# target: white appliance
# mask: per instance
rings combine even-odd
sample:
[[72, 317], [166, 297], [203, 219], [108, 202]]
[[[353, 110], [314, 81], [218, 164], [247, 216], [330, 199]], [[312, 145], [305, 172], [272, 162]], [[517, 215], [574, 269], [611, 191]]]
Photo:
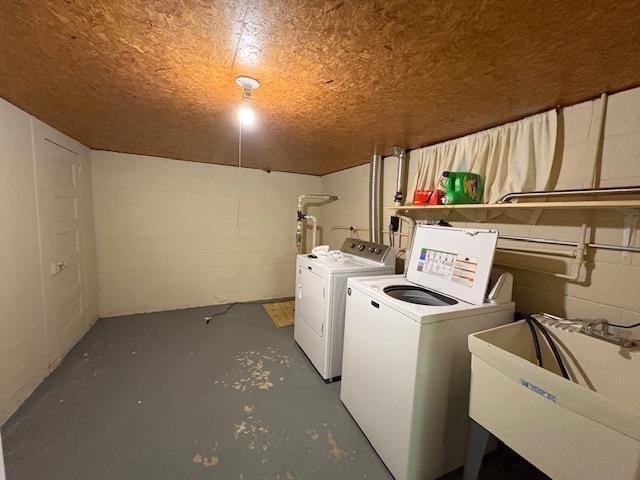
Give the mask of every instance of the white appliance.
[[[603, 341], [602, 337], [587, 334], [574, 322], [537, 315], [537, 319], [554, 339], [571, 381], [563, 378], [548, 343], [539, 335], [544, 368], [537, 365], [531, 333], [525, 321], [520, 321], [471, 335], [468, 342], [472, 357], [472, 375], [469, 416], [477, 422], [473, 430], [486, 429], [515, 451], [553, 479], [578, 480], [601, 479], [640, 480], [640, 416], [637, 409], [640, 404], [640, 351], [636, 346], [622, 347], [613, 334]], [[478, 479], [473, 463], [480, 465], [472, 456], [465, 467], [465, 478]], [[480, 452], [487, 436], [471, 434], [475, 441], [470, 452]]]
[[294, 339], [302, 349], [325, 381], [332, 381], [341, 375], [345, 304], [346, 300], [346, 285], [348, 277], [390, 274], [395, 271], [395, 250], [388, 246], [351, 238], [347, 238], [341, 248], [341, 255], [297, 255]]
[[1, 436], [0, 439], [0, 480], [5, 480], [5, 472], [3, 456], [2, 443]]
[[463, 465], [467, 438], [470, 364], [467, 339], [469, 334], [513, 321], [515, 305], [511, 301], [512, 277], [509, 273], [502, 274], [487, 299], [486, 295], [497, 239], [497, 231], [461, 229], [420, 225], [416, 229], [406, 277], [401, 275], [349, 279], [345, 323], [341, 399], [396, 479], [433, 479]]

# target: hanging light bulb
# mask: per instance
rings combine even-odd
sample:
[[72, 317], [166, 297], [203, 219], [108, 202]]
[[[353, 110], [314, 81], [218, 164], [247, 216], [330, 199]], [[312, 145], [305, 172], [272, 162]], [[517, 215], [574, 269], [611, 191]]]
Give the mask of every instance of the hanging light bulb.
[[240, 75], [235, 78], [236, 84], [243, 88], [242, 102], [238, 111], [239, 126], [238, 131], [238, 182], [237, 189], [238, 193], [237, 200], [237, 205], [236, 228], [238, 235], [242, 235], [240, 228], [241, 222], [241, 198], [242, 186], [241, 182], [242, 160], [242, 147], [243, 127], [251, 125], [255, 122], [256, 115], [251, 106], [251, 94], [252, 90], [259, 87], [260, 83], [255, 78]]
[[242, 104], [238, 111], [238, 116], [239, 120], [243, 126], [249, 126], [254, 124], [256, 116], [255, 112], [249, 104]]
[[252, 91], [260, 86], [259, 81], [249, 76], [240, 75], [235, 78], [235, 82], [243, 89], [242, 103], [238, 111], [238, 117], [241, 125], [248, 126], [255, 123], [256, 115], [251, 106], [251, 95]]

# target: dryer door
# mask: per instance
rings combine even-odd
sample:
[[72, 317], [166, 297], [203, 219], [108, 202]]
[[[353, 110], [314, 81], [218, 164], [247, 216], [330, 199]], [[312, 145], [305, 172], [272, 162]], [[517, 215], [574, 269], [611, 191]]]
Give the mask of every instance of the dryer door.
[[322, 337], [324, 333], [324, 329], [323, 325], [324, 321], [326, 287], [324, 278], [307, 268], [301, 267], [297, 296], [297, 307], [299, 316], [318, 336]]

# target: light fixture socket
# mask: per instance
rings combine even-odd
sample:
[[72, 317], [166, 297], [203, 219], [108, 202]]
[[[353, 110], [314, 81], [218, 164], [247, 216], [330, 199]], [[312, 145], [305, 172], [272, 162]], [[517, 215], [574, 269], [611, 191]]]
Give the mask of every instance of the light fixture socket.
[[238, 112], [241, 125], [251, 125], [255, 120], [255, 114], [251, 107], [251, 95], [252, 91], [260, 86], [259, 81], [252, 77], [240, 75], [235, 78], [235, 83], [243, 89], [242, 99], [240, 109]]
[[238, 75], [235, 79], [236, 84], [243, 88], [245, 91], [248, 90], [250, 91], [259, 87], [261, 83], [256, 79], [252, 77], [243, 75]]

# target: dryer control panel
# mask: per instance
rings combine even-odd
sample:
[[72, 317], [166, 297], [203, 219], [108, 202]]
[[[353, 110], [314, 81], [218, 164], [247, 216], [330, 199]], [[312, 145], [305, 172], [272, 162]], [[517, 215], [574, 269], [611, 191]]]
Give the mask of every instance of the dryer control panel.
[[378, 262], [383, 263], [392, 247], [383, 244], [379, 244], [355, 238], [346, 238], [340, 249], [343, 252], [359, 257]]

